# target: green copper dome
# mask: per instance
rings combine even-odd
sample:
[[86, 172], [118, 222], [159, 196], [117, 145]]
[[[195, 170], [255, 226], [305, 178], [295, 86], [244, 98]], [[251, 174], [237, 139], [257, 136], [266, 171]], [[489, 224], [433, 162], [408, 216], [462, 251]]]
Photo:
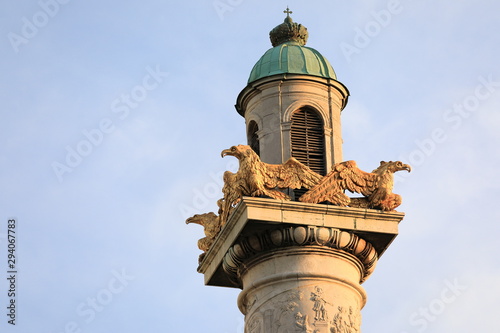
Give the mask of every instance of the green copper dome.
[[291, 73], [292, 74], [303, 74], [317, 76], [327, 78], [336, 79], [336, 75], [328, 60], [324, 57], [316, 50], [312, 48], [301, 46], [296, 42], [286, 42], [268, 50], [259, 60], [254, 66], [247, 83], [253, 82], [261, 78], [279, 74]]
[[303, 74], [327, 78], [336, 79], [336, 75], [332, 67], [326, 58], [321, 55], [316, 49], [303, 46], [307, 43], [308, 35], [307, 28], [293, 21], [289, 15], [289, 11], [287, 7], [287, 16], [282, 24], [275, 27], [270, 33], [270, 38], [273, 48], [269, 49], [259, 60], [254, 66], [250, 74], [248, 81], [250, 83], [262, 78], [278, 74], [284, 74], [288, 73], [295, 74]]

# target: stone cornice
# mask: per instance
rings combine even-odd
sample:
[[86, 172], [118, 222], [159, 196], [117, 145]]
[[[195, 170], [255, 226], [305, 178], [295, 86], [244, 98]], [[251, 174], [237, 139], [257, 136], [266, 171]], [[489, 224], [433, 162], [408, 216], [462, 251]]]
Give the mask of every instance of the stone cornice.
[[[222, 267], [223, 260], [231, 247], [243, 237], [249, 237], [262, 231], [278, 229], [284, 227], [298, 227], [302, 226], [330, 228], [347, 232], [360, 238], [371, 244], [379, 258], [397, 235], [399, 222], [403, 219], [405, 213], [395, 212], [385, 212], [371, 209], [344, 207], [320, 204], [313, 204], [264, 198], [244, 197], [238, 206], [234, 209], [227, 222], [218, 235], [211, 247], [205, 254], [198, 268], [198, 272], [204, 274], [206, 284], [219, 286], [238, 287], [229, 277]], [[345, 235], [341, 239], [347, 239]]]
[[343, 97], [344, 102], [342, 108], [347, 104], [347, 100], [350, 93], [346, 86], [339, 81], [333, 79], [303, 74], [282, 73], [284, 74], [278, 74], [262, 78], [250, 83], [239, 93], [235, 106], [236, 109], [239, 114], [244, 117], [247, 106], [250, 99], [267, 88], [275, 86], [288, 81], [299, 81], [305, 83], [318, 84], [329, 87], [337, 91], [338, 94]]

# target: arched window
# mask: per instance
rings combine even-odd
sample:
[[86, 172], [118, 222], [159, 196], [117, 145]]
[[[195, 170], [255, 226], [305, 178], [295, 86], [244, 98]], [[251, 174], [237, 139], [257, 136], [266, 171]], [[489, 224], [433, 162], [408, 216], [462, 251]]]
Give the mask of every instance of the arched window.
[[259, 139], [257, 134], [258, 130], [258, 126], [256, 122], [255, 121], [251, 121], [248, 127], [248, 145], [254, 150], [256, 154], [260, 156], [260, 148]]
[[309, 107], [304, 107], [292, 113], [291, 122], [291, 155], [301, 162], [308, 166], [314, 171], [322, 175], [326, 174], [325, 152], [324, 129], [323, 121], [318, 113], [313, 109]]

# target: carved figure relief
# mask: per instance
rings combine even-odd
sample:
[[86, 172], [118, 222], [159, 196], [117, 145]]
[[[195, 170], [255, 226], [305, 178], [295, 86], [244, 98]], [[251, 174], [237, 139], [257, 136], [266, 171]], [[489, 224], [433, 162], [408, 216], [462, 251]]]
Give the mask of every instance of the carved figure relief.
[[292, 291], [291, 291], [286, 294], [286, 298], [282, 301], [282, 307], [281, 305], [282, 312], [292, 312], [299, 306], [298, 302], [300, 302], [303, 298], [303, 292], [299, 290], [294, 290]]
[[310, 333], [314, 333], [315, 332], [311, 329], [311, 325], [309, 324], [308, 315], [304, 315], [300, 312], [297, 312], [295, 315], [295, 320], [296, 318], [295, 324], [298, 329], [299, 329], [298, 332]]
[[291, 332], [297, 333], [310, 332], [306, 330], [308, 325], [306, 317], [301, 314], [297, 315], [300, 311], [299, 304], [303, 298], [303, 292], [299, 290], [293, 290], [277, 297], [272, 303], [273, 315], [269, 318], [272, 321], [270, 326], [277, 330], [272, 332], [286, 333]]
[[361, 319], [359, 314], [354, 314], [352, 307], [349, 307], [348, 311], [343, 307], [339, 305], [338, 310], [331, 323], [330, 333], [355, 333], [359, 332], [360, 327]]
[[311, 300], [314, 301], [313, 311], [315, 312], [315, 317], [313, 318], [317, 321], [326, 321], [328, 318], [326, 307], [327, 302], [323, 297], [323, 290], [319, 287], [315, 287], [315, 291], [311, 293]]
[[[311, 291], [310, 286], [305, 286], [296, 289], [287, 291], [268, 300], [264, 305], [260, 305], [258, 310], [248, 316], [249, 321], [246, 327], [248, 333], [261, 332], [264, 327], [271, 333], [359, 333], [361, 321], [360, 314], [351, 306], [349, 307], [334, 305], [334, 300], [328, 300], [328, 294], [319, 286], [315, 286]], [[308, 289], [309, 299], [304, 299], [304, 293]]]

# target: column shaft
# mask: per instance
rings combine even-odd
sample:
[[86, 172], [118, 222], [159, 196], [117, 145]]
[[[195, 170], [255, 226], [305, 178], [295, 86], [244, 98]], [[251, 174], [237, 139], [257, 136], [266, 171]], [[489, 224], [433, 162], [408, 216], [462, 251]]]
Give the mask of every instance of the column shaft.
[[366, 293], [359, 283], [362, 274], [363, 266], [355, 256], [340, 250], [316, 246], [293, 247], [278, 249], [260, 254], [242, 265], [240, 271], [243, 289], [238, 299], [238, 305], [245, 317], [245, 333], [266, 332], [313, 332], [317, 333], [348, 332], [360, 332], [360, 311], [366, 303]]

